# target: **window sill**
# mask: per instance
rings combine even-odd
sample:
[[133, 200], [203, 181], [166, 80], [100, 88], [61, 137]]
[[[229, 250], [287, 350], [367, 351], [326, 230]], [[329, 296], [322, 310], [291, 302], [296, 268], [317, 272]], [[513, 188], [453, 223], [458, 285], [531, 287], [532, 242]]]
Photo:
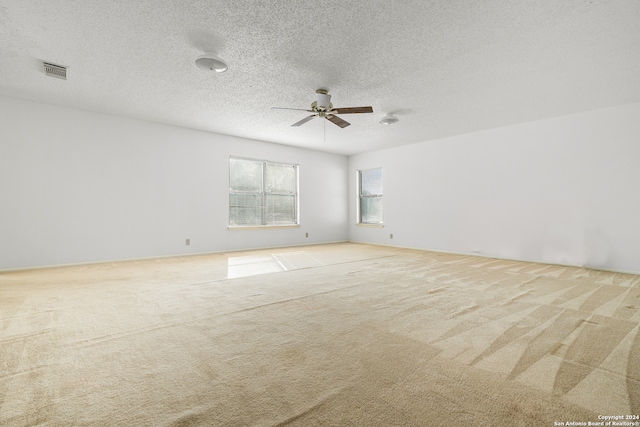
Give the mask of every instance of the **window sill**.
[[245, 230], [256, 230], [273, 229], [300, 228], [300, 224], [292, 224], [290, 225], [275, 225], [253, 226], [228, 226], [228, 230], [232, 231]]
[[359, 227], [379, 228], [384, 228], [384, 224], [375, 224], [359, 223], [354, 224]]

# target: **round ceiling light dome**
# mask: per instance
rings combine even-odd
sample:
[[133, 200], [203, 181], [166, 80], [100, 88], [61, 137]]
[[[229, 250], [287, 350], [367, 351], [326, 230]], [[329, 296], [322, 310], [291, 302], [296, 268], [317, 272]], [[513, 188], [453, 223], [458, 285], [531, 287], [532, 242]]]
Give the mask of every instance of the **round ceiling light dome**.
[[206, 54], [197, 58], [195, 62], [197, 66], [201, 69], [208, 71], [215, 71], [221, 73], [227, 71], [228, 67], [226, 63], [220, 58], [212, 54]]
[[380, 123], [386, 125], [397, 123], [399, 120], [400, 119], [391, 114], [388, 114], [380, 120]]

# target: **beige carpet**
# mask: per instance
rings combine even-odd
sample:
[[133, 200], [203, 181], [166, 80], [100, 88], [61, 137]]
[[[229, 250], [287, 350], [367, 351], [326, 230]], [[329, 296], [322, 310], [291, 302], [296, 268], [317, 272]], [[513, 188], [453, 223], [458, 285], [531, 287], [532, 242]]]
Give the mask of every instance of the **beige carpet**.
[[581, 269], [353, 244], [340, 244], [0, 273], [0, 426], [551, 426], [569, 422], [598, 422], [599, 416], [640, 415], [640, 277]]

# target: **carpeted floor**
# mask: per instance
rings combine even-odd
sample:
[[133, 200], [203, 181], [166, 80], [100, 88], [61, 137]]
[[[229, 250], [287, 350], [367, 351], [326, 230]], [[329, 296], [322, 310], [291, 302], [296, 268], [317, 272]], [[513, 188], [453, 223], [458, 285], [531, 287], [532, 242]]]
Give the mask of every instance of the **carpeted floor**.
[[573, 268], [346, 243], [284, 249], [90, 265], [0, 273], [0, 426], [550, 426], [571, 422], [604, 422], [603, 416], [640, 415], [640, 276]]

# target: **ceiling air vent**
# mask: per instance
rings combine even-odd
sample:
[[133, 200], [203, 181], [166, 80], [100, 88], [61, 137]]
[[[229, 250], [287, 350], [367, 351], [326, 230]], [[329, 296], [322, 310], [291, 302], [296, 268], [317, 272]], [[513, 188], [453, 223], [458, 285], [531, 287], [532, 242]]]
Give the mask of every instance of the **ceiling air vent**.
[[67, 80], [67, 67], [59, 65], [56, 65], [51, 63], [43, 62], [43, 68], [45, 75], [65, 80]]

